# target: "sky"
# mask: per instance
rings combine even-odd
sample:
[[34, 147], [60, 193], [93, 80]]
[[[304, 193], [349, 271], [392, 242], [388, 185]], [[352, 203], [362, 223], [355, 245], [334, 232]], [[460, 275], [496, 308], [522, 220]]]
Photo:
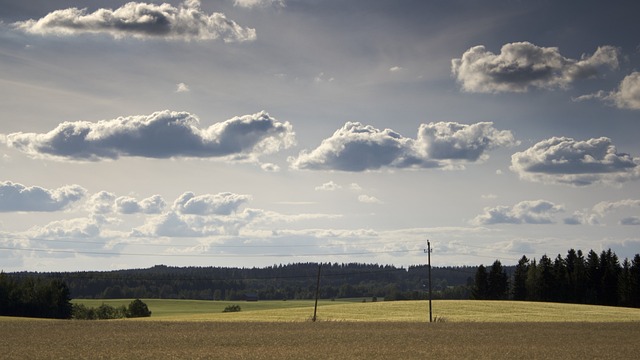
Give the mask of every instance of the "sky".
[[433, 266], [516, 264], [519, 258], [564, 255], [570, 249], [614, 251], [622, 261], [640, 252], [640, 39], [639, 4], [630, 1], [404, 0], [236, 0], [136, 1], [0, 0], [0, 271], [69, 271], [144, 268], [156, 265], [257, 267], [300, 262], [374, 263], [401, 266], [426, 264], [429, 240]]

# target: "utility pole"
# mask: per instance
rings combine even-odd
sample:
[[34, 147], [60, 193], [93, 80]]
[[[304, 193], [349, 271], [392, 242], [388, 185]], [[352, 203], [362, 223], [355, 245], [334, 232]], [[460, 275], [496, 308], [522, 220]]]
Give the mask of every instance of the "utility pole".
[[315, 301], [314, 312], [312, 320], [314, 323], [316, 320], [317, 308], [319, 293], [320, 279], [321, 273], [321, 269], [322, 263], [319, 264], [319, 265], [317, 277], [317, 283], [315, 297]]
[[427, 240], [427, 249], [426, 251], [428, 255], [428, 278], [429, 286], [428, 284], [429, 296], [429, 320], [430, 324], [433, 320], [432, 319], [432, 287], [431, 266], [430, 255], [431, 251], [430, 244], [429, 240]]

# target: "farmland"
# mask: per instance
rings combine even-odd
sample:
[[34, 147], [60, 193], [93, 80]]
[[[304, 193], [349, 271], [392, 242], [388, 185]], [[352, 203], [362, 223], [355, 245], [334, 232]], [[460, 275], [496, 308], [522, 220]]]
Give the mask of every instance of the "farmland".
[[[294, 359], [317, 358], [398, 358], [409, 359], [426, 357], [492, 359], [521, 357], [540, 358], [634, 358], [637, 354], [637, 340], [640, 336], [640, 311], [636, 309], [541, 303], [472, 301], [434, 301], [434, 314], [447, 322], [428, 323], [428, 309], [426, 301], [387, 302], [321, 301], [318, 310], [318, 323], [308, 321], [313, 312], [313, 303], [309, 301], [264, 301], [249, 303], [241, 302], [242, 311], [237, 313], [221, 313], [228, 302], [145, 300], [153, 312], [152, 318], [102, 321], [39, 320], [2, 318], [0, 322], [0, 346], [3, 350], [3, 358], [13, 359], [36, 358], [141, 358], [218, 358], [222, 359], [253, 358], [285, 358]], [[91, 306], [102, 304], [99, 300], [81, 302]], [[104, 303], [119, 305], [118, 300]]]

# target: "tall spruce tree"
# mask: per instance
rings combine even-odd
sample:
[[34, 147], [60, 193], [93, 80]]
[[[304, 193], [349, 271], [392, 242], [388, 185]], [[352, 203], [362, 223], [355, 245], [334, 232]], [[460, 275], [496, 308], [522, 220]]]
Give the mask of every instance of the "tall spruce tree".
[[508, 294], [509, 285], [508, 284], [508, 277], [500, 261], [499, 260], [495, 260], [490, 269], [488, 274], [487, 283], [487, 298], [493, 300], [503, 300], [507, 298]]
[[514, 300], [527, 300], [527, 292], [526, 283], [527, 275], [529, 267], [529, 260], [524, 254], [519, 261], [515, 268], [513, 277], [511, 295]]
[[479, 300], [483, 300], [488, 298], [488, 275], [485, 266], [481, 264], [477, 269], [474, 279], [474, 285], [472, 291], [472, 295], [473, 299]]

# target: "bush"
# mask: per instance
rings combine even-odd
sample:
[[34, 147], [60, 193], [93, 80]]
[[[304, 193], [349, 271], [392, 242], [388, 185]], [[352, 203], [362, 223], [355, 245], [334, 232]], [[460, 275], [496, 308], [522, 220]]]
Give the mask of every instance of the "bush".
[[222, 311], [225, 312], [237, 312], [241, 311], [241, 309], [240, 305], [229, 305]]
[[127, 311], [127, 317], [131, 318], [140, 317], [150, 317], [151, 315], [151, 311], [149, 310], [147, 305], [139, 299], [134, 299], [129, 305]]

